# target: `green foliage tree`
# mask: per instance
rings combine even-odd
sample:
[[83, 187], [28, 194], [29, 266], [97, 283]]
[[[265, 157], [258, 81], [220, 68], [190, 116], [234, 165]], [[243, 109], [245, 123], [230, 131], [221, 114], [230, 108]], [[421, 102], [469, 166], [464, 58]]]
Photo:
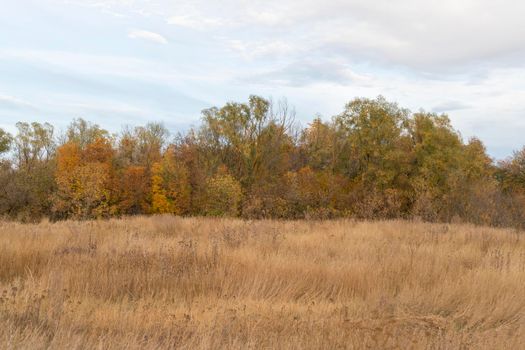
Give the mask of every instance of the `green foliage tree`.
[[500, 167], [501, 169], [500, 174], [500, 178], [506, 191], [512, 191], [521, 193], [525, 193], [525, 147], [519, 151], [514, 152], [513, 156], [505, 161], [501, 162]]
[[346, 140], [345, 157], [341, 160], [344, 165], [345, 173], [352, 178], [358, 177], [360, 181], [385, 189], [393, 184], [402, 171], [406, 156], [402, 142], [406, 140], [409, 112], [385, 100], [382, 96], [374, 100], [366, 99], [357, 99], [347, 104], [344, 112], [334, 119], [338, 127], [338, 132], [342, 133]]
[[338, 138], [342, 140], [336, 167], [341, 173], [350, 178], [353, 183], [353, 195], [349, 207], [359, 217], [401, 216], [409, 205], [408, 196], [410, 189], [409, 178], [411, 170], [412, 152], [409, 134], [409, 111], [398, 107], [396, 103], [390, 103], [381, 96], [374, 100], [368, 99], [356, 99], [346, 105], [345, 111], [334, 118]]
[[286, 152], [292, 145], [291, 139], [287, 133], [291, 125], [291, 115], [285, 103], [281, 103], [278, 107], [274, 108], [271, 102], [256, 96], [251, 96], [248, 103], [229, 103], [221, 109], [213, 108], [203, 111], [203, 125], [200, 131], [200, 139], [213, 162], [210, 166], [210, 170], [215, 171], [220, 164], [226, 165], [232, 174], [236, 178], [247, 188], [270, 176], [278, 176], [286, 171]]
[[229, 103], [221, 108], [211, 108], [203, 112], [203, 124], [198, 133], [199, 150], [204, 161], [208, 177], [215, 173], [218, 167], [223, 164], [228, 168], [232, 176], [239, 181], [245, 194], [245, 207], [250, 209], [250, 216], [260, 216], [264, 213], [256, 213], [257, 210], [264, 211], [276, 201], [280, 195], [279, 182], [290, 167], [290, 157], [295, 148], [294, 141], [290, 133], [293, 123], [293, 113], [284, 101], [275, 104], [270, 101], [257, 96], [250, 96], [248, 103]]
[[164, 151], [169, 133], [165, 126], [160, 123], [149, 123], [143, 127], [136, 127], [134, 133], [136, 162], [139, 164], [144, 166], [148, 169], [150, 169], [152, 165], [161, 160], [163, 151]]
[[22, 168], [30, 169], [36, 164], [51, 159], [54, 155], [55, 150], [54, 131], [53, 126], [47, 123], [42, 124], [34, 122], [30, 124], [20, 122], [16, 124], [18, 132], [14, 139], [14, 149], [18, 166]]
[[98, 139], [105, 139], [109, 138], [109, 133], [98, 125], [87, 121], [81, 118], [73, 120], [67, 129], [66, 133], [65, 138], [61, 143], [73, 143], [78, 145], [81, 150], [85, 149], [88, 145], [94, 142]]
[[42, 216], [49, 215], [51, 205], [50, 194], [55, 190], [55, 183], [53, 178], [54, 168], [54, 151], [55, 145], [53, 135], [53, 128], [50, 124], [30, 123], [16, 123], [18, 133], [13, 137], [1, 130], [0, 135], [0, 148], [4, 153], [12, 148], [13, 162], [3, 159], [0, 163], [0, 203], [0, 214], [23, 221], [32, 221], [40, 219]]
[[310, 123], [308, 127], [303, 130], [299, 142], [299, 147], [301, 167], [308, 166], [317, 171], [326, 170], [335, 171], [338, 157], [338, 145], [341, 143], [335, 128], [333, 124], [323, 122], [318, 116]]
[[205, 200], [205, 214], [211, 216], [225, 216], [234, 217], [239, 215], [240, 205], [242, 198], [242, 189], [240, 184], [234, 177], [230, 175], [225, 167], [220, 167], [216, 175], [210, 178], [207, 182]]
[[501, 216], [506, 218], [500, 222], [516, 222], [520, 228], [525, 228], [525, 147], [518, 151], [514, 152], [513, 156], [504, 161], [500, 162], [497, 172], [497, 178], [501, 186], [504, 196], [499, 203], [504, 209]]
[[0, 127], [0, 155], [5, 153], [9, 151], [11, 147], [12, 140], [12, 136], [8, 133], [2, 129]]

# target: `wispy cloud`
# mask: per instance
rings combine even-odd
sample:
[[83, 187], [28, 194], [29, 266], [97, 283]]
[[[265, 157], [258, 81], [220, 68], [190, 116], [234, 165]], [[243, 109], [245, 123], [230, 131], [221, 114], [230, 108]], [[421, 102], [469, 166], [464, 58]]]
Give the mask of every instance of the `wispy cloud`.
[[440, 113], [445, 113], [469, 108], [472, 106], [460, 101], [448, 101], [439, 104], [435, 106], [432, 110], [433, 112]]
[[325, 83], [346, 86], [350, 85], [366, 87], [373, 86], [373, 79], [369, 75], [358, 73], [352, 69], [349, 65], [341, 62], [326, 60], [315, 61], [307, 60], [298, 60], [284, 67], [261, 73], [247, 76], [241, 79], [247, 82], [254, 82], [260, 84], [274, 84], [299, 87]]
[[202, 17], [190, 15], [176, 15], [168, 18], [166, 23], [173, 25], [199, 30], [203, 30], [230, 25], [231, 23], [223, 19], [210, 17]]
[[30, 103], [19, 98], [4, 94], [0, 93], [0, 109], [17, 110], [29, 110], [33, 111], [37, 109], [34, 105]]
[[235, 52], [240, 53], [243, 58], [248, 59], [254, 59], [262, 57], [281, 57], [297, 51], [292, 44], [278, 40], [270, 40], [249, 42], [240, 40], [230, 40], [228, 43], [229, 48]]
[[160, 44], [168, 44], [168, 40], [166, 38], [159, 34], [154, 32], [143, 30], [132, 30], [128, 33], [128, 37], [132, 39], [140, 39], [153, 42]]
[[[489, 151], [509, 153], [523, 144], [525, 100], [525, 23], [522, 19], [525, 4], [511, 0], [492, 1], [488, 0], [446, 0], [422, 2], [418, 0], [284, 0], [40, 0], [31, 2], [5, 2], [0, 15], [4, 35], [0, 36], [0, 123], [21, 118], [47, 118], [58, 123], [61, 116], [79, 111], [103, 124], [110, 121], [104, 115], [114, 115], [114, 124], [121, 124], [121, 120], [141, 120], [156, 116], [166, 122], [197, 120], [201, 109], [230, 100], [244, 100], [248, 94], [279, 97], [286, 96], [306, 121], [316, 111], [327, 117], [339, 113], [346, 102], [357, 96], [374, 97], [381, 94], [413, 110], [421, 108], [449, 113], [454, 125], [466, 136], [477, 135], [486, 141]], [[32, 26], [22, 26], [23, 19], [32, 18]], [[31, 109], [31, 104], [39, 107], [37, 114]]]

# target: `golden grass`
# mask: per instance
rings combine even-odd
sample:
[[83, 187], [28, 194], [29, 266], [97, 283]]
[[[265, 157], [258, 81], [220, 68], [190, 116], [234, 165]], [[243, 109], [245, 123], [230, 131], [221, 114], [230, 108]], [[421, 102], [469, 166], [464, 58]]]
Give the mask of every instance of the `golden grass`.
[[91, 222], [42, 223], [37, 226], [0, 222], [0, 348], [127, 349], [175, 348], [180, 349], [339, 349], [462, 349], [516, 349], [525, 347], [525, 240], [517, 232], [464, 225], [443, 225], [396, 221], [371, 223], [348, 221], [314, 222], [247, 221], [160, 216]]

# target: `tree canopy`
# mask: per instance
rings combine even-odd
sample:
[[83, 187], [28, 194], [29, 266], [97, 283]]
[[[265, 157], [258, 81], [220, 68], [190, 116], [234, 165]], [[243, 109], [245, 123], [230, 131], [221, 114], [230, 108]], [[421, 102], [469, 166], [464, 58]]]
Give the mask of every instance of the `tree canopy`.
[[172, 137], [164, 125], [151, 122], [144, 126], [126, 127], [119, 134], [112, 134], [97, 125], [81, 119], [74, 119], [63, 135], [57, 136], [49, 123], [16, 123], [17, 133], [12, 136], [0, 129], [0, 154], [4, 154], [0, 169], [0, 215], [23, 220], [33, 220], [45, 216], [55, 219], [87, 219], [126, 215], [168, 213], [179, 215], [241, 216], [247, 218], [316, 218], [349, 217], [379, 219], [416, 217], [432, 221], [460, 220], [483, 224], [519, 226], [525, 224], [525, 148], [500, 163], [493, 162], [480, 139], [474, 138], [465, 141], [453, 127], [447, 115], [419, 111], [414, 113], [380, 97], [374, 99], [358, 98], [349, 102], [341, 113], [328, 120], [317, 116], [303, 129], [295, 123], [293, 110], [283, 101], [276, 103], [257, 96], [251, 96], [246, 103], [231, 103], [202, 111], [202, 125]]

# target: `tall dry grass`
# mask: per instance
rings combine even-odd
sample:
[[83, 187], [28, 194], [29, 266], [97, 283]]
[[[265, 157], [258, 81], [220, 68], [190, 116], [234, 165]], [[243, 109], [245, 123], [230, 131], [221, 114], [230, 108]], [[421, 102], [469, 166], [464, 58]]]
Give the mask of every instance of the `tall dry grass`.
[[274, 349], [400, 349], [518, 349], [525, 347], [525, 240], [518, 232], [462, 225], [441, 225], [396, 221], [374, 223], [349, 221], [315, 222], [242, 221], [234, 220], [179, 218], [165, 216], [93, 222], [68, 222], [31, 225], [0, 222], [0, 349], [83, 349], [149, 349], [166, 348], [189, 349]]

